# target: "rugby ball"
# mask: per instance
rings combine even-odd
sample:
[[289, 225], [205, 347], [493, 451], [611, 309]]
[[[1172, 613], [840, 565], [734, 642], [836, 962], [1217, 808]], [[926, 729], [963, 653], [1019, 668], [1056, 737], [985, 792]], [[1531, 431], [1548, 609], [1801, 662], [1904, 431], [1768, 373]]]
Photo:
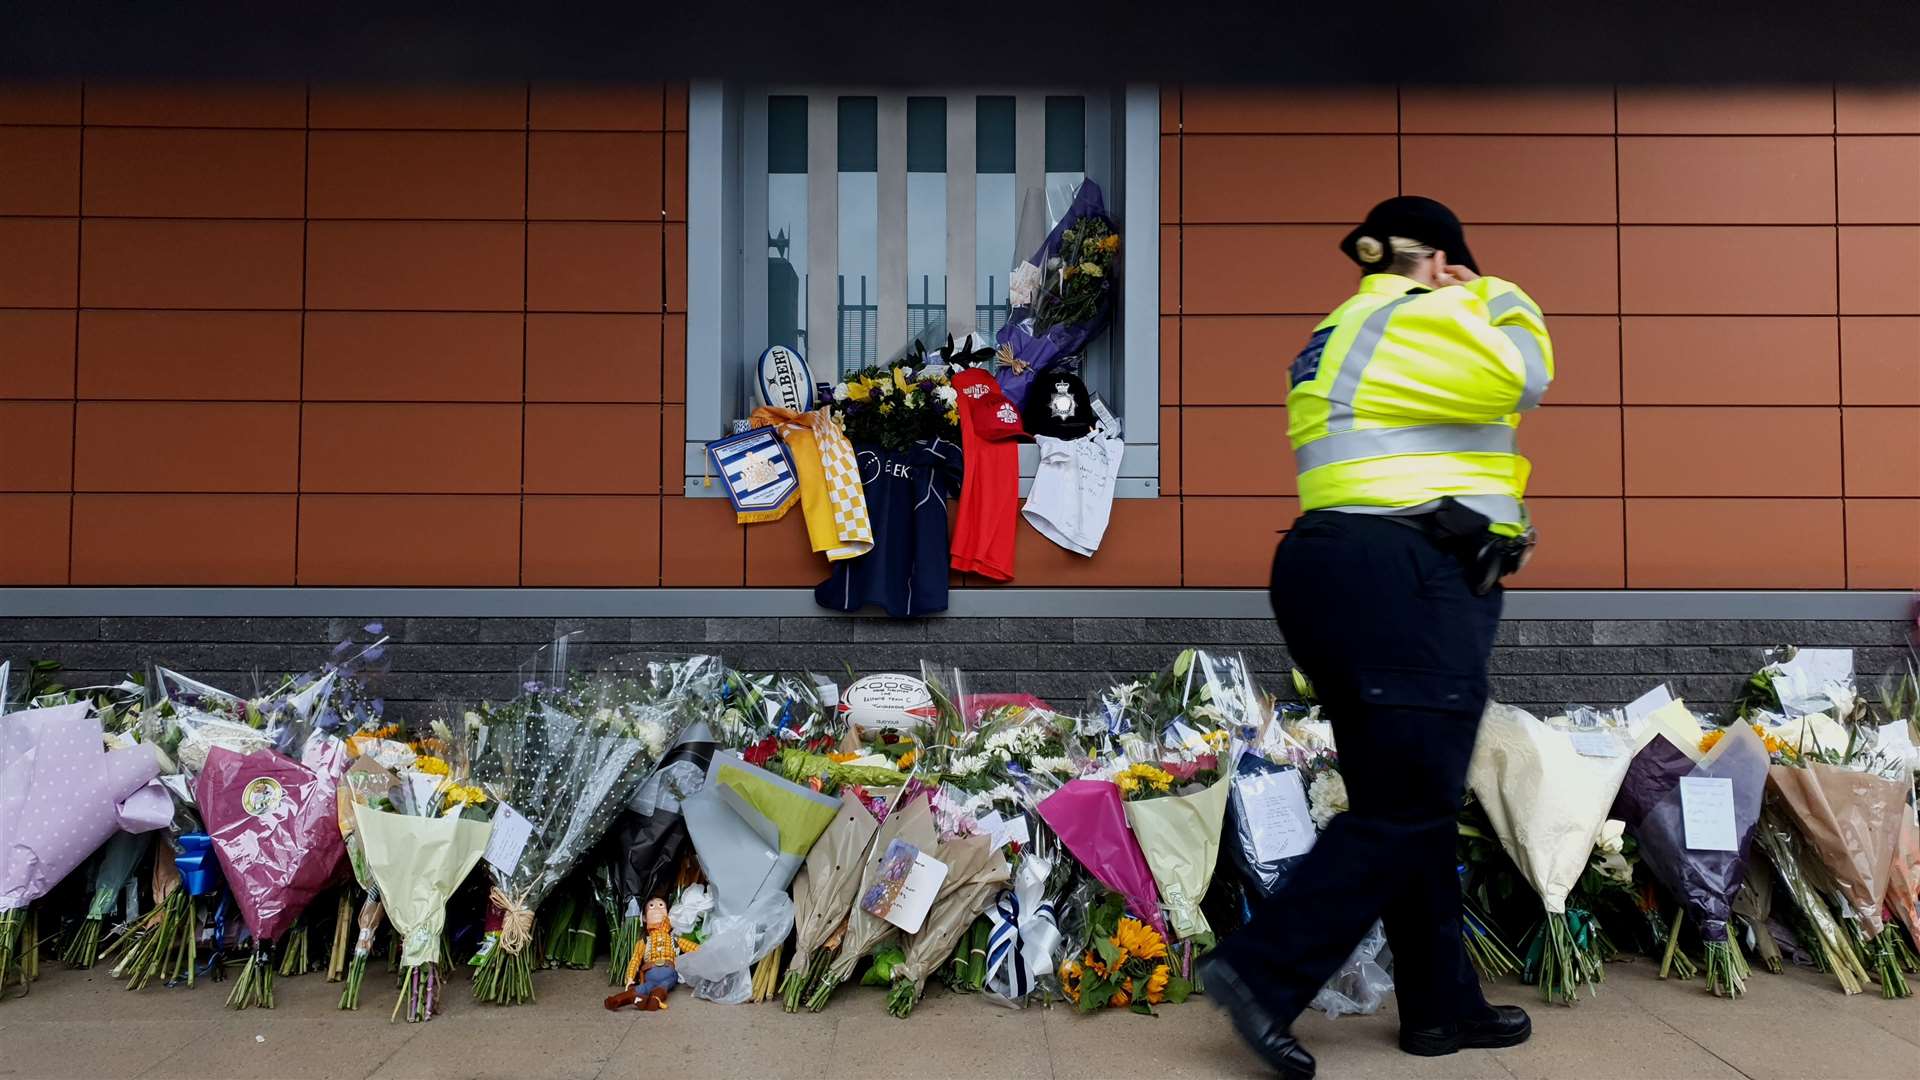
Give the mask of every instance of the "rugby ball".
[[760, 394], [763, 404], [793, 411], [809, 411], [815, 391], [811, 372], [804, 359], [798, 352], [781, 345], [772, 345], [761, 354], [758, 363], [758, 373]]
[[931, 722], [936, 716], [933, 700], [925, 681], [903, 674], [875, 674], [856, 680], [842, 693], [839, 708], [842, 718], [863, 729], [904, 730], [921, 727]]

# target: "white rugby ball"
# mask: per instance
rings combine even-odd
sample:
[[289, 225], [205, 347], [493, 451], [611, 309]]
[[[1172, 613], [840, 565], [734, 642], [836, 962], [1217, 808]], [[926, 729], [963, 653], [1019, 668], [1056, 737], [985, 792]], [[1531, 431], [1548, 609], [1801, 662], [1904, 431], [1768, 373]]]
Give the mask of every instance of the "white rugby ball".
[[839, 708], [842, 715], [853, 724], [866, 729], [904, 730], [923, 726], [935, 719], [936, 713], [932, 697], [925, 682], [919, 678], [902, 674], [875, 674], [856, 680], [842, 693]]
[[781, 345], [772, 345], [762, 353], [758, 362], [758, 374], [761, 399], [765, 405], [796, 411], [807, 411], [811, 409], [815, 392], [811, 371], [803, 357], [796, 351]]

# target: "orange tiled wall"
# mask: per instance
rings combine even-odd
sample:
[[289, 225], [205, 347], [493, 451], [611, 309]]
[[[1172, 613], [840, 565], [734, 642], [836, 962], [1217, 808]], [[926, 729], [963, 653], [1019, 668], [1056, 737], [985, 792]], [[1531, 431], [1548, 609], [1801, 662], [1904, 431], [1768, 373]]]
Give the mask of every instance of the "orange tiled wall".
[[675, 448], [666, 479], [677, 491], [679, 426], [684, 329], [685, 89], [654, 84], [593, 93], [548, 86], [396, 93], [293, 87], [143, 89], [89, 85], [0, 90], [0, 399], [0, 583], [457, 584], [659, 583], [663, 430]]
[[1544, 407], [1521, 426], [1521, 445], [1534, 461], [1531, 501], [1546, 540], [1520, 584], [1541, 587], [1913, 588], [1920, 585], [1920, 90], [1677, 93], [1640, 90], [1508, 93], [1373, 90], [1333, 94], [1188, 88], [1163, 93], [1163, 351], [1163, 430], [1178, 432], [1184, 585], [1262, 584], [1271, 549], [1248, 534], [1280, 528], [1296, 511], [1292, 471], [1249, 449], [1256, 438], [1284, 443], [1285, 366], [1313, 323], [1350, 291], [1354, 273], [1334, 242], [1373, 202], [1399, 192], [1437, 196], [1461, 213], [1481, 269], [1520, 281], [1548, 311], [1559, 375]]
[[[396, 94], [322, 88], [146, 89], [94, 85], [0, 90], [0, 584], [794, 585], [819, 579], [799, 518], [741, 530], [718, 501], [678, 498], [685, 304], [685, 97], [674, 85], [587, 92], [547, 86]], [[1311, 322], [1342, 297], [1354, 277], [1331, 243], [1374, 200], [1402, 189], [1446, 198], [1466, 216], [1484, 268], [1522, 280], [1552, 315], [1561, 372], [1548, 407], [1522, 427], [1548, 543], [1525, 583], [1561, 587], [1909, 587], [1920, 572], [1920, 95], [1810, 92], [1675, 97], [1631, 91], [1490, 96], [1381, 91], [1330, 95], [1168, 90], [1163, 139], [1162, 499], [1120, 501], [1100, 556], [1083, 561], [1022, 530], [1020, 585], [1259, 585], [1275, 531], [1292, 515], [1290, 467], [1282, 454], [1284, 367]]]

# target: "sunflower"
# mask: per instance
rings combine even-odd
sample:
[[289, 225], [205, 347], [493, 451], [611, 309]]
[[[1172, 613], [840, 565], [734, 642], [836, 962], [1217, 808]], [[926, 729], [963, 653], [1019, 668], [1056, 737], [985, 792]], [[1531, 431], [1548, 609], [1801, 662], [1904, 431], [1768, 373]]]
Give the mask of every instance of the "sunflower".
[[1063, 994], [1071, 1001], [1077, 1004], [1079, 1000], [1083, 971], [1080, 963], [1069, 958], [1060, 965], [1059, 974]]
[[1131, 1003], [1131, 996], [1134, 986], [1133, 978], [1125, 979], [1120, 989], [1116, 990], [1109, 999], [1108, 1004], [1112, 1007], [1125, 1008]]
[[896, 764], [896, 767], [903, 772], [910, 770], [917, 759], [918, 749], [910, 750], [901, 757]]
[[1163, 963], [1155, 966], [1150, 975], [1146, 985], [1146, 993], [1147, 1001], [1151, 1004], [1158, 1004], [1163, 1001], [1166, 988], [1170, 980], [1170, 969], [1167, 964]]
[[1167, 947], [1164, 940], [1156, 930], [1140, 921], [1123, 916], [1118, 922], [1115, 934], [1116, 942], [1128, 953], [1144, 960], [1160, 960], [1167, 956]]

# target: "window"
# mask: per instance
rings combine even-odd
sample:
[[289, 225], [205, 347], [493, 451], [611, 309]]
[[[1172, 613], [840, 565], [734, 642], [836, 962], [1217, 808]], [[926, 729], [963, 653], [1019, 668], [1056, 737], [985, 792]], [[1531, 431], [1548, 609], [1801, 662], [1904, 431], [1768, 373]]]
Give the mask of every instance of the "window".
[[[935, 343], [972, 328], [990, 337], [1007, 319], [1007, 285], [1012, 266], [1033, 253], [1086, 178], [1098, 182], [1125, 238], [1116, 319], [1088, 350], [1082, 370], [1087, 382], [1123, 419], [1128, 449], [1118, 493], [1132, 498], [1158, 495], [1158, 92], [1153, 88], [1007, 89], [931, 87], [912, 91], [696, 83], [690, 104], [687, 492], [706, 495], [702, 444], [723, 434], [756, 404], [753, 361], [768, 344], [797, 348], [820, 381], [896, 356], [916, 338]], [[1032, 447], [1023, 451], [1023, 478], [1033, 475]]]

